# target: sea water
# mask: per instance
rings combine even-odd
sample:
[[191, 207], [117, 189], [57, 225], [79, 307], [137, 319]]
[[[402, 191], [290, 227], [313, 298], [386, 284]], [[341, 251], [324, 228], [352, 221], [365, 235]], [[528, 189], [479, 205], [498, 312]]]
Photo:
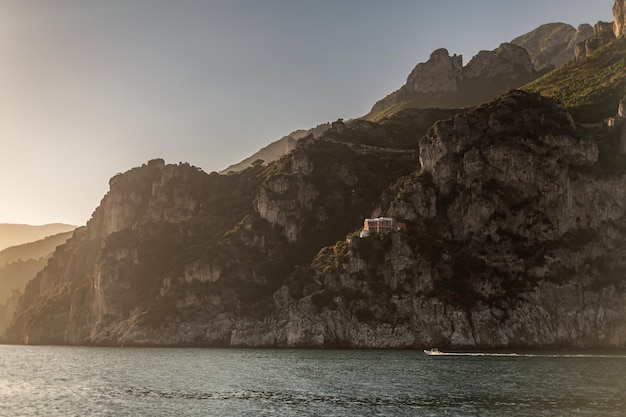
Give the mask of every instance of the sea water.
[[0, 346], [0, 415], [5, 416], [442, 416], [626, 416], [626, 356], [605, 354], [525, 354], [513, 355], [485, 354], [428, 356], [420, 351], [202, 349], [172, 349]]

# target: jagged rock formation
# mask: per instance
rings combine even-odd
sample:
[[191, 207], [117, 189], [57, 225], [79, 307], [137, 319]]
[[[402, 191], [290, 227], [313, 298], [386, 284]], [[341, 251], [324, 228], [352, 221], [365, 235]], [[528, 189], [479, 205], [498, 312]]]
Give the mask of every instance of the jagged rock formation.
[[510, 42], [526, 49], [530, 55], [536, 71], [543, 71], [558, 67], [562, 65], [574, 57], [577, 45], [591, 37], [594, 32], [593, 27], [588, 24], [582, 24], [577, 29], [570, 25], [562, 23], [551, 23], [540, 26], [536, 29], [518, 37]]
[[622, 0], [616, 0], [613, 8], [614, 20], [614, 33], [616, 38], [623, 37], [626, 33], [626, 1]]
[[438, 93], [455, 92], [459, 90], [459, 83], [462, 79], [463, 65], [461, 56], [455, 55], [451, 57], [446, 49], [442, 48], [432, 52], [427, 62], [418, 64], [408, 77], [406, 85], [407, 90], [418, 93]]
[[529, 53], [523, 48], [517, 47], [512, 44], [503, 44], [493, 51], [481, 51], [471, 60], [463, 70], [463, 75], [466, 80], [481, 78], [488, 80], [503, 78], [507, 78], [513, 81], [519, 78], [522, 78], [534, 72], [534, 67], [532, 63], [529, 59]]
[[376, 103], [368, 115], [363, 117], [368, 120], [380, 120], [389, 115], [406, 108], [460, 108], [474, 105], [502, 94], [512, 88], [516, 88], [536, 79], [539, 75], [534, 69], [530, 56], [524, 48], [510, 43], [505, 43], [492, 51], [482, 51], [463, 68], [461, 56], [449, 56], [447, 49], [439, 49], [433, 52], [428, 61], [417, 65], [407, 79], [406, 83], [399, 89]]
[[602, 47], [616, 39], [613, 28], [613, 23], [605, 22], [598, 22], [594, 27], [594, 32], [592, 37], [577, 45], [575, 51], [575, 59], [583, 59]]

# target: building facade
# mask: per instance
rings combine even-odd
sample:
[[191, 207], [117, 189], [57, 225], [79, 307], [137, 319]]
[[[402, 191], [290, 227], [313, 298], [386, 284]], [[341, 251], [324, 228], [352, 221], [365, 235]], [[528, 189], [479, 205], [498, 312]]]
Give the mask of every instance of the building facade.
[[392, 218], [386, 217], [379, 217], [377, 218], [369, 218], [364, 220], [364, 224], [363, 229], [360, 234], [360, 238], [366, 237], [372, 235], [381, 234], [392, 231], [396, 231], [407, 228], [405, 223], [397, 222]]

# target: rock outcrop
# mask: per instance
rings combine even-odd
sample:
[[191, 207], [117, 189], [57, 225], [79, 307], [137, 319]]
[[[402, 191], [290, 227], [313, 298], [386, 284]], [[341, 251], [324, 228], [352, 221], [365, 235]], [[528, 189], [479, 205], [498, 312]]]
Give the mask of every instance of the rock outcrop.
[[614, 35], [618, 38], [622, 37], [626, 35], [626, 1], [622, 0], [616, 0], [613, 8], [614, 20]]
[[513, 80], [521, 78], [534, 72], [534, 67], [531, 61], [527, 50], [511, 43], [506, 43], [501, 45], [493, 51], [481, 51], [471, 60], [463, 70], [463, 75], [464, 79], [470, 79], [481, 78], [488, 80], [503, 78]]
[[410, 91], [420, 93], [438, 93], [455, 92], [459, 90], [459, 83], [462, 79], [463, 65], [461, 56], [450, 56], [448, 50], [442, 48], [434, 51], [430, 56], [428, 61], [417, 65], [408, 77], [406, 84], [406, 88]]
[[592, 37], [577, 45], [575, 51], [575, 59], [582, 59], [590, 55], [594, 52], [616, 39], [614, 32], [614, 27], [613, 23], [605, 22], [598, 22], [594, 27], [594, 33]]

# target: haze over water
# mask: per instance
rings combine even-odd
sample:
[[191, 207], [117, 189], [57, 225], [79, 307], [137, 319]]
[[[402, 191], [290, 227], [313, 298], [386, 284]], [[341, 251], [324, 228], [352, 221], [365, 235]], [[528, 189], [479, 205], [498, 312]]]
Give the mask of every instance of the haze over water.
[[93, 416], [161, 416], [180, 415], [203, 416], [508, 416], [626, 416], [626, 356], [596, 355], [498, 355], [429, 357], [418, 351], [360, 351], [197, 349], [160, 349], [0, 346], [0, 415]]

